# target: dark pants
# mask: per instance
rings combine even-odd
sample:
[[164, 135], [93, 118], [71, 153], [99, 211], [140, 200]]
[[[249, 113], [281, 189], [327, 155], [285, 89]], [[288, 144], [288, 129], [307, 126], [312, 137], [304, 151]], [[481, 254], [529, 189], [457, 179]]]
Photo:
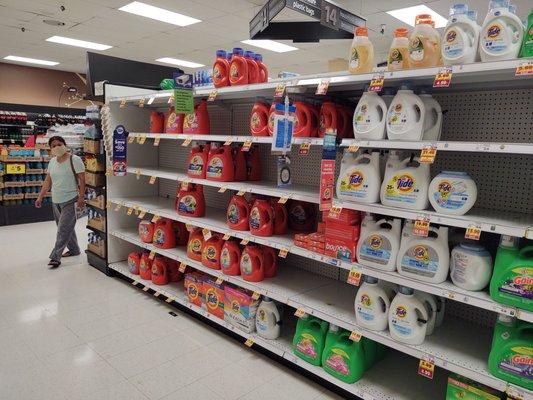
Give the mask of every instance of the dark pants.
[[55, 245], [49, 257], [51, 260], [60, 261], [64, 250], [65, 250], [66, 246], [72, 255], [76, 255], [80, 254], [80, 250], [75, 232], [76, 218], [76, 204], [77, 198], [73, 199], [63, 203], [53, 203], [53, 208], [54, 218], [58, 227]]

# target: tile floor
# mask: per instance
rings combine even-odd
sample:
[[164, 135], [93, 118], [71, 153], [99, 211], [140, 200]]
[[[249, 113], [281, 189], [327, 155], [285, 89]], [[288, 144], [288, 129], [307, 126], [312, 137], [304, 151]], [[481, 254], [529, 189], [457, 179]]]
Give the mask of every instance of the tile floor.
[[[307, 379], [231, 339], [187, 315], [176, 311], [177, 318], [167, 314], [172, 309], [116, 278], [109, 278], [87, 264], [85, 255], [69, 259], [57, 270], [49, 270], [45, 264], [54, 239], [55, 227], [52, 222], [0, 227], [0, 399], [12, 400], [125, 400], [248, 399], [252, 400], [273, 399], [341, 399]], [[86, 241], [85, 221], [80, 220], [77, 227], [80, 244], [83, 248]]]

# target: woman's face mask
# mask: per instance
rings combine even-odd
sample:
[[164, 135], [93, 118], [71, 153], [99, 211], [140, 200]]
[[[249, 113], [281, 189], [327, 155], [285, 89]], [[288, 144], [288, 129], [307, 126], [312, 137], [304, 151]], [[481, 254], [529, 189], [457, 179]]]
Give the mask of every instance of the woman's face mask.
[[52, 156], [56, 157], [60, 157], [66, 153], [67, 151], [67, 147], [64, 145], [60, 145], [52, 148], [51, 151]]

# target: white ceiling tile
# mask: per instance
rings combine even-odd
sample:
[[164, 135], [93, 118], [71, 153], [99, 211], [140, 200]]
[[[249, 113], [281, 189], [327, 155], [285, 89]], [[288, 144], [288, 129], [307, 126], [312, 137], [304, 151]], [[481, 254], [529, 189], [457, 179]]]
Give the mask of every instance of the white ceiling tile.
[[[228, 11], [222, 8], [212, 7], [211, 6], [207, 7], [193, 0], [148, 0], [150, 1], [145, 1], [151, 5], [189, 16], [204, 21], [224, 15], [228, 13]], [[212, 0], [214, 2], [219, 0]], [[198, 24], [194, 24], [190, 26], [197, 25]]]
[[249, 8], [254, 8], [254, 4], [248, 2], [244, 0], [193, 0], [197, 3], [205, 7], [209, 7], [215, 9], [224, 11], [228, 13], [234, 13]]

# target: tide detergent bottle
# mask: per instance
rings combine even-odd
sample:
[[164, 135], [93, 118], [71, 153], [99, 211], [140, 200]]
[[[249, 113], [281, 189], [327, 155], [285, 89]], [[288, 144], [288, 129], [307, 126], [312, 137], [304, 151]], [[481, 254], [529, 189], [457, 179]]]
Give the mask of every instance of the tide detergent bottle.
[[183, 246], [187, 244], [188, 240], [189, 233], [186, 227], [186, 224], [182, 222], [178, 221], [173, 221], [173, 228], [176, 244], [178, 246]]
[[179, 215], [194, 217], [201, 217], [205, 216], [205, 198], [203, 192], [203, 186], [191, 183], [188, 183], [185, 189], [179, 188], [178, 195], [175, 207]]
[[249, 230], [249, 225], [250, 205], [244, 196], [240, 196], [234, 195], [230, 200], [227, 210], [227, 223], [228, 227], [234, 230], [241, 231], [245, 231]]
[[172, 248], [176, 246], [175, 236], [173, 226], [173, 220], [162, 218], [155, 222], [153, 245], [158, 248], [167, 249]]
[[374, 203], [378, 202], [381, 183], [381, 177], [379, 165], [379, 152], [372, 152], [371, 154], [363, 153], [357, 156], [355, 153], [345, 150], [341, 163], [341, 168], [336, 187], [337, 197], [343, 200], [365, 203]]
[[137, 252], [133, 252], [129, 253], [127, 261], [128, 261], [128, 268], [130, 273], [135, 275], [139, 275], [139, 269], [141, 258], [141, 253]]
[[422, 139], [424, 131], [424, 117], [426, 112], [424, 102], [415, 94], [408, 84], [402, 84], [387, 110], [386, 125], [387, 136], [389, 140], [418, 141]]
[[245, 281], [255, 282], [259, 282], [263, 280], [265, 276], [264, 273], [264, 260], [263, 253], [260, 247], [256, 245], [252, 244], [246, 245], [241, 254], [240, 265], [240, 273], [242, 277]]
[[533, 57], [533, 8], [529, 12], [528, 18], [527, 25], [519, 56], [520, 58], [524, 58]]
[[396, 271], [396, 259], [400, 245], [401, 225], [401, 219], [395, 219], [392, 220], [382, 219], [376, 222], [372, 217], [367, 215], [362, 221], [359, 240], [357, 244], [356, 253], [358, 262], [363, 265], [376, 268], [387, 271]]
[[151, 223], [153, 222], [146, 220], [144, 220], [139, 223], [138, 230], [140, 239], [145, 243], [150, 243], [153, 241], [154, 229], [154, 223]]
[[248, 64], [246, 59], [244, 56], [244, 52], [242, 48], [233, 48], [232, 57], [230, 64], [230, 68], [229, 77], [230, 85], [243, 85], [249, 83], [248, 79], [249, 75], [248, 70]]
[[318, 121], [316, 111], [312, 105], [301, 101], [293, 102], [296, 109], [294, 128], [293, 137], [310, 137], [315, 135], [318, 125]]
[[409, 38], [409, 64], [411, 68], [427, 68], [442, 65], [441, 48], [440, 34], [435, 28], [435, 24], [430, 14], [421, 14], [416, 16], [415, 21], [415, 27]]
[[190, 114], [186, 114], [183, 121], [183, 134], [210, 134], [210, 122], [207, 108], [207, 104], [206, 100], [203, 100], [194, 107], [194, 112]]
[[320, 110], [319, 119], [319, 124], [318, 137], [324, 137], [326, 130], [330, 129], [334, 129], [338, 130], [338, 113], [336, 104], [330, 101], [327, 101], [322, 103]]
[[202, 249], [202, 264], [207, 267], [213, 269], [217, 270], [221, 269], [220, 263], [222, 248], [225, 241], [218, 235], [214, 234], [209, 239], [204, 242]]
[[266, 339], [273, 340], [277, 339], [281, 334], [281, 325], [282, 323], [280, 313], [274, 301], [271, 299], [265, 296], [259, 306], [256, 313], [255, 324], [256, 330], [258, 335]]
[[261, 54], [255, 52], [254, 57], [259, 69], [259, 78], [258, 83], [263, 83], [268, 82], [268, 70], [267, 66], [263, 63], [263, 58]]
[[355, 309], [356, 321], [358, 325], [364, 328], [376, 331], [381, 331], [386, 329], [388, 325], [388, 316], [390, 305], [390, 301], [386, 292], [378, 283], [378, 279], [370, 276], [365, 276], [363, 283], [357, 292], [355, 300]]
[[338, 379], [347, 383], [353, 383], [360, 380], [365, 370], [365, 356], [362, 341], [358, 342], [350, 339], [351, 332], [337, 327], [333, 329], [334, 325], [330, 325], [329, 331], [327, 335], [325, 347], [322, 356], [322, 365], [324, 370]]
[[269, 136], [268, 128], [269, 110], [270, 106], [266, 103], [262, 101], [257, 101], [254, 105], [252, 109], [250, 120], [250, 131], [252, 136]]
[[353, 118], [353, 133], [355, 139], [381, 140], [385, 138], [386, 134], [385, 124], [387, 112], [387, 106], [382, 98], [375, 92], [365, 91], [359, 101], [356, 107]]
[[190, 259], [202, 262], [202, 250], [204, 243], [204, 239], [203, 234], [201, 228], [196, 228], [190, 233], [189, 238], [187, 245], [187, 255]]
[[261, 181], [261, 171], [262, 173], [261, 167], [260, 154], [258, 145], [253, 145], [247, 153], [246, 156], [246, 161], [247, 181]]
[[525, 388], [529, 390], [533, 390], [533, 378], [531, 372], [531, 366], [533, 363], [533, 324], [523, 321], [518, 321], [514, 318], [503, 314], [499, 314], [494, 330], [491, 350], [489, 355], [488, 368], [491, 374], [505, 381]]
[[190, 153], [188, 157], [187, 168], [187, 176], [194, 178], [206, 179], [206, 172], [210, 147], [208, 143], [204, 145], [194, 145], [191, 149]]
[[329, 325], [327, 322], [311, 316], [306, 313], [299, 318], [292, 344], [294, 354], [309, 363], [316, 366], [320, 366], [322, 362], [322, 356], [325, 344], [326, 337]]
[[288, 213], [285, 204], [280, 204], [277, 198], [273, 198], [271, 201], [271, 205], [273, 210], [274, 216], [274, 226], [273, 235], [282, 235], [287, 233], [288, 227]]
[[247, 165], [245, 153], [242, 149], [242, 147], [236, 146], [232, 148], [232, 155], [234, 163], [234, 181], [247, 181]]
[[443, 118], [442, 109], [439, 103], [432, 97], [430, 89], [423, 87], [419, 91], [419, 96], [425, 106], [424, 124], [423, 131], [423, 140], [430, 140], [439, 141], [441, 135]]
[[260, 236], [272, 236], [274, 232], [274, 213], [271, 205], [269, 201], [266, 199], [259, 198], [254, 201], [253, 205], [250, 210], [249, 225], [250, 231], [253, 235]]
[[150, 252], [144, 250], [140, 260], [139, 269], [139, 274], [141, 279], [147, 280], [151, 280], [151, 273], [152, 261], [149, 257]]
[[426, 335], [428, 316], [427, 309], [419, 299], [415, 297], [413, 289], [403, 286], [399, 286], [399, 290], [392, 302], [390, 307], [388, 319], [389, 323], [389, 333], [393, 339], [403, 343], [414, 345], [419, 345], [423, 343]]
[[227, 61], [227, 56], [226, 51], [222, 50], [216, 50], [216, 59], [213, 68], [213, 74], [212, 72], [214, 86], [217, 88], [228, 86], [230, 85], [229, 78], [229, 73], [230, 67], [228, 59]]
[[168, 270], [169, 282], [178, 282], [182, 280], [183, 279], [183, 275], [179, 270], [179, 263], [175, 260], [171, 259], [167, 259]]
[[164, 121], [165, 117], [163, 113], [157, 112], [152, 112], [150, 115], [150, 133], [163, 133], [164, 129]]
[[169, 278], [168, 263], [164, 257], [157, 255], [152, 263], [151, 275], [151, 279], [154, 284], [159, 285], [165, 285], [169, 283]]
[[443, 39], [441, 44], [442, 56], [445, 65], [449, 66], [454, 65], [458, 65], [475, 62], [478, 51], [480, 29], [479, 25], [468, 16], [468, 6], [465, 4], [455, 4], [450, 8], [449, 19], [443, 35]]
[[209, 180], [226, 182], [234, 180], [234, 164], [231, 146], [227, 145], [224, 145], [210, 152], [209, 158], [207, 166], [206, 177]]
[[263, 254], [264, 270], [264, 278], [274, 278], [277, 274], [277, 255], [275, 249], [266, 245], [262, 245], [261, 248]]
[[228, 240], [223, 244], [220, 257], [220, 265], [222, 272], [226, 275], [235, 276], [240, 275], [240, 266], [241, 250], [239, 245], [237, 241], [232, 240]]
[[245, 51], [244, 54], [245, 60], [246, 58], [248, 73], [248, 82], [249, 84], [258, 83], [259, 81], [259, 67], [255, 59], [254, 52], [250, 51]]
[[168, 114], [166, 118], [165, 127], [165, 133], [175, 134], [179, 134], [183, 133], [183, 123], [185, 114], [181, 113], [176, 113], [174, 107], [170, 107]]

